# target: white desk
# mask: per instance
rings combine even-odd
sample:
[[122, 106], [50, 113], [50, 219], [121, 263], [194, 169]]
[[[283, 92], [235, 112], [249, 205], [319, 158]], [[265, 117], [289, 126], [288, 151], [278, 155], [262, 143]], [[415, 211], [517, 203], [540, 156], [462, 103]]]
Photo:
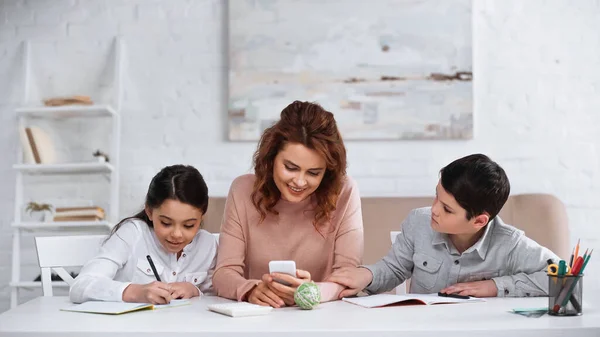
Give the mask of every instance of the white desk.
[[207, 297], [193, 300], [192, 305], [160, 310], [135, 312], [117, 316], [64, 312], [58, 309], [69, 305], [67, 297], [39, 297], [0, 315], [0, 336], [59, 336], [63, 337], [76, 336], [195, 336], [299, 336], [305, 337], [330, 336], [398, 336], [407, 337], [414, 336], [457, 337], [474, 336], [497, 337], [539, 336], [546, 337], [571, 336], [576, 337], [600, 337], [600, 309], [584, 301], [584, 315], [577, 317], [556, 317], [545, 315], [540, 318], [529, 318], [506, 312], [512, 308], [523, 307], [542, 307], [546, 304], [547, 298], [501, 299], [491, 299], [484, 303], [425, 306], [410, 306], [367, 309], [340, 301], [322, 304], [317, 310], [305, 311], [295, 308], [276, 309], [267, 316], [232, 318], [208, 311], [205, 306], [209, 303], [228, 301], [217, 297]]

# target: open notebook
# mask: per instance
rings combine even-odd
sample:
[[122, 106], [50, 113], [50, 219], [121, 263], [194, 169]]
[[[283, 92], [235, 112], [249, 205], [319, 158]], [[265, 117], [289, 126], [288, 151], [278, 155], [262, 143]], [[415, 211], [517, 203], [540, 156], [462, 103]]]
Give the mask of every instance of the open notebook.
[[147, 310], [169, 308], [181, 306], [190, 304], [190, 300], [186, 299], [174, 299], [169, 304], [159, 305], [155, 305], [147, 303], [110, 302], [104, 301], [90, 301], [64, 308], [59, 309], [65, 311], [91, 313], [115, 315], [142, 310]]
[[343, 298], [343, 301], [368, 308], [382, 307], [389, 305], [401, 305], [422, 304], [426, 305], [439, 304], [461, 303], [478, 302], [485, 302], [484, 299], [472, 297], [468, 299], [462, 299], [446, 297], [441, 297], [436, 294], [410, 294], [404, 295], [382, 294], [368, 296], [347, 298]]

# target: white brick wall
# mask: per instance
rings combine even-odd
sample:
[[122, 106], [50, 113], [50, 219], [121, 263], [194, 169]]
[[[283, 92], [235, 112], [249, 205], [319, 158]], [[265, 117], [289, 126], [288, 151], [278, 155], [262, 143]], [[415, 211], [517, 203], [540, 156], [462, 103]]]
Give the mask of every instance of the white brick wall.
[[[20, 96], [19, 43], [25, 39], [32, 40], [41, 94], [64, 94], [63, 88], [86, 88], [86, 82], [102, 70], [109, 56], [111, 39], [116, 34], [123, 36], [128, 60], [122, 135], [121, 215], [131, 214], [140, 206], [147, 183], [158, 169], [168, 164], [185, 163], [197, 166], [206, 177], [212, 195], [225, 195], [232, 178], [249, 170], [255, 144], [227, 142], [225, 127], [227, 47], [225, 42], [227, 13], [222, 1], [144, 0], [112, 1], [90, 0], [4, 0], [0, 5], [0, 312], [8, 308], [10, 269], [10, 224], [13, 212], [14, 174], [10, 167], [16, 159], [16, 131], [13, 110]], [[600, 244], [600, 230], [595, 223], [600, 216], [600, 178], [599, 157], [600, 135], [595, 129], [600, 123], [600, 38], [600, 2], [591, 0], [507, 1], [474, 0], [473, 17], [476, 133], [473, 141], [348, 142], [350, 173], [358, 182], [364, 196], [395, 195], [408, 196], [431, 195], [439, 168], [453, 159], [472, 152], [485, 152], [504, 166], [512, 180], [513, 193], [544, 192], [555, 194], [567, 205], [572, 231], [572, 241], [581, 236], [587, 248]], [[36, 275], [35, 258], [30, 249], [24, 276]], [[592, 262], [588, 275], [596, 278], [585, 286], [598, 285], [599, 266]], [[49, 72], [60, 74], [48, 79]]]

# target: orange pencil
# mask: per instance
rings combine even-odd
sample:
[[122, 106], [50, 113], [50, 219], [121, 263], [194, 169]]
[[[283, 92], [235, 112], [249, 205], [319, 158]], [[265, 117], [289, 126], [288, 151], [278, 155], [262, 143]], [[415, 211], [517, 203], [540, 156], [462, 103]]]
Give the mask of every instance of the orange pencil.
[[575, 248], [574, 257], [574, 259], [577, 259], [580, 245], [580, 239], [578, 239], [578, 242]]

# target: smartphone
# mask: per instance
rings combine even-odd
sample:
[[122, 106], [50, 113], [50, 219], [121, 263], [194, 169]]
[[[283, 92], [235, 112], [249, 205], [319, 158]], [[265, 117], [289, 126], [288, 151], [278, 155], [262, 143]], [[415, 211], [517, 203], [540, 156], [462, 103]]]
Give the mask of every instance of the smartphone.
[[[277, 273], [288, 274], [296, 278], [296, 266], [295, 261], [287, 260], [282, 261], [269, 261], [269, 273]], [[282, 280], [274, 279], [274, 281], [287, 286], [292, 285]]]

